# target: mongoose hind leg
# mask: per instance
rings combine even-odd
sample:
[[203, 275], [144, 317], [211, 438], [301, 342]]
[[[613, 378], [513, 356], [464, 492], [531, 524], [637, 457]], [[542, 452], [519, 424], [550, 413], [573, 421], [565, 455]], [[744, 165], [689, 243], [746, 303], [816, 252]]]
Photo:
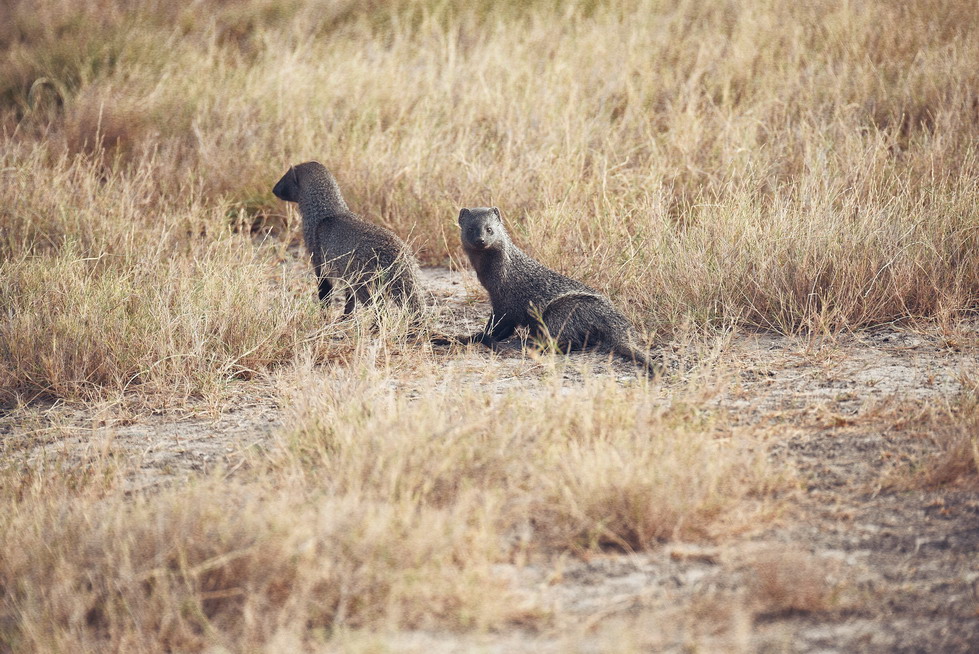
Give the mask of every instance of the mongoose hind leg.
[[541, 312], [534, 326], [534, 336], [555, 344], [560, 351], [565, 352], [585, 349], [590, 346], [598, 344], [605, 339], [605, 335], [609, 330], [607, 315], [608, 304], [602, 297], [586, 293], [573, 292], [556, 298]]
[[375, 297], [369, 284], [365, 283], [361, 283], [354, 287], [349, 288], [344, 311], [345, 315], [352, 313], [358, 303], [365, 306], [373, 303]]
[[557, 298], [549, 304], [541, 316], [541, 321], [548, 334], [562, 351], [590, 349], [614, 354], [639, 366], [649, 376], [660, 374], [664, 368], [657, 357], [652, 356], [636, 342], [635, 335], [626, 319], [602, 296], [579, 293], [572, 293]]
[[410, 283], [406, 283], [400, 279], [396, 279], [392, 289], [394, 298], [397, 305], [410, 311], [417, 314], [422, 312], [425, 304], [420, 292]]
[[357, 306], [359, 299], [362, 304], [362, 301], [354, 290], [351, 289], [347, 291], [346, 300], [345, 301], [343, 314], [347, 316], [353, 313]]

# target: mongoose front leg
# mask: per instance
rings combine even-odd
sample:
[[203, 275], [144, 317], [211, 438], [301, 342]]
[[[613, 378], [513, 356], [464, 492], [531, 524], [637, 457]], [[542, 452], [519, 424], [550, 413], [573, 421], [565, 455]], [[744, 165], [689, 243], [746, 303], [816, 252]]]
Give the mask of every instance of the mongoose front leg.
[[491, 317], [487, 326], [487, 330], [494, 340], [499, 341], [505, 340], [513, 335], [517, 325], [516, 321], [502, 319], [493, 324], [493, 318]]
[[326, 276], [320, 276], [318, 283], [318, 297], [321, 302], [325, 304], [328, 303], [330, 297], [333, 289], [333, 284]]
[[347, 295], [344, 311], [344, 315], [348, 315], [355, 309], [356, 303], [356, 296], [353, 290], [349, 289]]
[[321, 253], [314, 251], [312, 255], [312, 260], [313, 270], [317, 281], [318, 297], [321, 303], [327, 304], [331, 295], [333, 288], [333, 284], [330, 280], [324, 265], [323, 257]]
[[468, 338], [468, 343], [480, 343], [494, 350], [498, 349], [499, 342], [508, 339], [514, 332], [517, 325], [516, 321], [504, 319], [494, 320], [495, 316], [491, 315], [485, 328], [481, 331], [474, 334]]
[[495, 351], [499, 348], [499, 342], [493, 338], [492, 334], [485, 331], [480, 331], [470, 336], [464, 336], [459, 339], [463, 344], [474, 344], [479, 343]]

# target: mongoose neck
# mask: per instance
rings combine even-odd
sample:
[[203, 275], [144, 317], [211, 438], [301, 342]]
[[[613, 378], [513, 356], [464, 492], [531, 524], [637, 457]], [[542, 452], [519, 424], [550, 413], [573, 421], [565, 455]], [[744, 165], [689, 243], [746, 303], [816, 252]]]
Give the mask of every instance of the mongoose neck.
[[529, 257], [507, 238], [503, 238], [499, 243], [500, 247], [493, 247], [480, 250], [466, 249], [467, 253], [479, 280], [488, 289], [497, 289], [500, 285], [499, 280], [504, 280], [520, 274], [528, 266]]
[[315, 241], [313, 235], [320, 224], [342, 214], [349, 213], [349, 209], [340, 192], [339, 187], [332, 175], [327, 171], [323, 170], [321, 174], [304, 181], [299, 198], [299, 206], [303, 221], [303, 231], [308, 244]]
[[310, 219], [317, 221], [344, 213], [349, 212], [349, 208], [343, 198], [335, 178], [327, 171], [323, 170], [320, 175], [312, 176], [309, 180], [304, 180], [299, 200], [300, 209], [305, 220]]
[[331, 173], [322, 167], [305, 172], [300, 188], [298, 204], [302, 218], [302, 223], [304, 239], [308, 247], [312, 249], [317, 241], [316, 233], [319, 225], [336, 217], [349, 213], [349, 209], [341, 194], [339, 186]]
[[475, 271], [482, 284], [485, 277], [492, 277], [495, 272], [504, 268], [507, 257], [505, 249], [481, 249], [467, 248], [466, 252]]

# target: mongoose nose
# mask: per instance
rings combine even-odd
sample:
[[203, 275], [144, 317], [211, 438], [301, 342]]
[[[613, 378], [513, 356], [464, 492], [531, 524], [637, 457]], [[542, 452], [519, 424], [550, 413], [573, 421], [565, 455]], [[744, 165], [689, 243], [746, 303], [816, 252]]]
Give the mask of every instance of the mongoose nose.
[[481, 237], [478, 237], [474, 239], [474, 244], [476, 247], [481, 248], [485, 247], [486, 243], [485, 239]]

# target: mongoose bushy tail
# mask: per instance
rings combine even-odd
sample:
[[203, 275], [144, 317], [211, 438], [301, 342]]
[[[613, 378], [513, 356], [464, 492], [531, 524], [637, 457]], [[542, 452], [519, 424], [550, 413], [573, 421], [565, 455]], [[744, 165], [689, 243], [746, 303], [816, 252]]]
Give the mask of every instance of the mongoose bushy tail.
[[320, 163], [312, 161], [292, 166], [273, 188], [273, 193], [281, 200], [298, 203], [302, 219], [304, 241], [310, 253], [318, 283], [318, 294], [321, 301], [329, 301], [334, 285], [339, 281], [348, 286], [345, 313], [351, 313], [357, 302], [366, 303], [373, 301], [379, 292], [388, 293], [398, 305], [417, 313], [423, 306], [418, 264], [405, 242], [387, 229], [364, 220], [349, 210], [334, 176]]
[[499, 209], [491, 208], [462, 208], [459, 217], [462, 245], [481, 283], [489, 293], [493, 312], [484, 330], [468, 338], [468, 342], [481, 342], [493, 348], [498, 341], [509, 338], [518, 326], [528, 326], [535, 338], [554, 342], [564, 351], [591, 348], [611, 352], [640, 366], [649, 374], [656, 374], [662, 369], [638, 343], [633, 329], [628, 320], [616, 310], [605, 296], [585, 285], [549, 269], [523, 252], [513, 243], [504, 227]]

